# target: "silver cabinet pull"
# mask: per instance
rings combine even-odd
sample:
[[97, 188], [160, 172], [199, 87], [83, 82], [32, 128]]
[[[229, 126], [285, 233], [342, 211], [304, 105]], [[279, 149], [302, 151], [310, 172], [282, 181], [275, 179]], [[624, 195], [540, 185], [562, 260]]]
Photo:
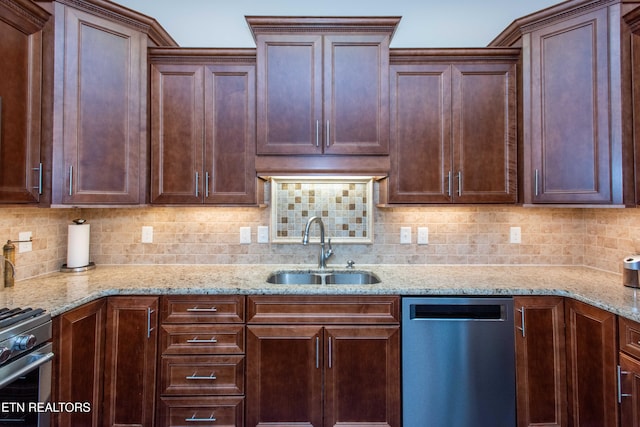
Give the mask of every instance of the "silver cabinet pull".
[[198, 197], [199, 197], [199, 172], [196, 171], [195, 174], [195, 196]]
[[151, 333], [155, 328], [154, 329], [151, 325], [151, 316], [154, 311], [150, 307], [148, 308], [147, 309], [147, 338], [149, 338], [151, 337]]
[[189, 418], [185, 418], [185, 422], [215, 422], [216, 420], [216, 418], [214, 416], [214, 414], [211, 414], [209, 418], [200, 418], [196, 417], [196, 414], [193, 414], [193, 416]]
[[43, 183], [43, 174], [42, 163], [40, 162], [38, 167], [37, 168], [33, 168], [33, 171], [37, 171], [38, 173], [38, 185], [32, 188], [37, 189], [39, 195], [43, 194], [42, 193]]
[[328, 119], [326, 122], [326, 147], [329, 147], [330, 145], [330, 123]]
[[215, 374], [216, 373], [212, 373], [208, 376], [201, 376], [194, 372], [194, 374], [189, 376], [184, 377], [188, 380], [216, 380], [217, 378]]
[[332, 339], [333, 338], [329, 337], [328, 342], [328, 367], [331, 368], [332, 368]]
[[535, 169], [534, 176], [534, 188], [535, 196], [538, 196], [539, 194], [539, 170], [537, 169]]
[[195, 344], [202, 343], [217, 343], [217, 339], [214, 337], [213, 337], [209, 339], [199, 339], [196, 335], [196, 337], [187, 340], [187, 343], [197, 343]]
[[447, 192], [449, 197], [453, 196], [452, 195], [452, 170], [448, 171], [448, 192]]
[[316, 368], [318, 369], [320, 368], [319, 353], [319, 338], [320, 337], [316, 336], [316, 344], [315, 348], [316, 354]]
[[319, 147], [320, 133], [320, 121], [318, 120], [316, 120], [316, 147]]
[[630, 373], [626, 371], [622, 371], [620, 365], [618, 365], [617, 368], [617, 376], [618, 378], [617, 385], [618, 403], [621, 403], [623, 397], [632, 397], [633, 395], [634, 394], [630, 394], [622, 393], [622, 391], [621, 376], [629, 374]]
[[208, 198], [209, 196], [209, 181], [210, 175], [208, 171], [206, 172], [205, 173], [205, 197]]
[[457, 175], [458, 181], [458, 196], [461, 196], [462, 186], [462, 175], [461, 171], [458, 171]]
[[185, 311], [190, 312], [217, 312], [217, 308], [215, 306], [208, 308], [198, 308], [197, 306], [195, 307], [189, 308]]
[[73, 165], [70, 165], [69, 168], [69, 196], [72, 196], [73, 192]]
[[518, 310], [521, 314], [521, 327], [516, 327], [516, 329], [520, 330], [523, 338], [525, 337], [525, 308], [523, 307], [519, 308], [521, 309], [516, 309], [517, 312]]

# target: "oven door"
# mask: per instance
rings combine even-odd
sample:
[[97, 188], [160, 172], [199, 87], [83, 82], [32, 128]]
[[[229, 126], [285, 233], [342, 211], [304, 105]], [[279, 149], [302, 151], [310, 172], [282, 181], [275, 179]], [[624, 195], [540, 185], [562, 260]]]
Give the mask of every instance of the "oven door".
[[52, 360], [53, 356], [51, 343], [48, 343], [26, 355], [8, 363], [0, 368], [0, 427], [11, 426], [20, 426], [39, 427], [50, 426], [50, 413], [46, 411], [42, 404], [51, 401], [51, 386]]

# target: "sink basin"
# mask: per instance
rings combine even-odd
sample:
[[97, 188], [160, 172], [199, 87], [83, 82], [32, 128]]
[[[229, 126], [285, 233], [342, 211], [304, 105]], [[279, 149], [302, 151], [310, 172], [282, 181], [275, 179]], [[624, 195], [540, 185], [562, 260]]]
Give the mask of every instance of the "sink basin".
[[322, 276], [318, 275], [308, 272], [276, 272], [270, 274], [267, 279], [267, 282], [273, 284], [322, 284]]
[[300, 284], [321, 285], [325, 284], [330, 285], [349, 285], [372, 284], [380, 283], [380, 279], [374, 273], [365, 271], [341, 271], [329, 270], [324, 272], [320, 271], [278, 271], [270, 274], [266, 281], [272, 284]]
[[370, 272], [357, 271], [355, 272], [336, 272], [331, 274], [326, 277], [326, 284], [334, 284], [338, 285], [343, 284], [349, 285], [354, 284], [374, 284], [381, 283], [379, 277], [374, 274]]

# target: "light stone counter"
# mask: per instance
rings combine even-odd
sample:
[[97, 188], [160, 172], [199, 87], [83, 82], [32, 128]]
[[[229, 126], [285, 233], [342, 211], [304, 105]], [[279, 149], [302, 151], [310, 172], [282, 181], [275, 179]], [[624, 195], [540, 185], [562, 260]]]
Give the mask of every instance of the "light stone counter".
[[110, 295], [189, 294], [231, 294], [370, 295], [551, 295], [568, 296], [640, 322], [640, 292], [621, 285], [621, 275], [583, 267], [547, 266], [401, 265], [357, 265], [358, 269], [374, 271], [382, 281], [379, 285], [276, 285], [266, 283], [266, 278], [273, 270], [313, 269], [313, 266], [262, 265], [172, 265], [98, 266], [93, 270], [81, 273], [54, 273], [36, 278], [17, 282], [14, 287], [0, 290], [0, 307], [23, 307], [44, 308], [54, 316], [97, 298]]

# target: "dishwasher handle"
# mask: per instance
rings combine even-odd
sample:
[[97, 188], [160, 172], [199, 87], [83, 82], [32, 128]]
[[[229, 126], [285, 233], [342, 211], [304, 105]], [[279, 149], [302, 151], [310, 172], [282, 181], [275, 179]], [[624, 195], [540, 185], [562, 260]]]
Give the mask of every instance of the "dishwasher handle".
[[506, 320], [507, 312], [503, 304], [412, 304], [410, 307], [410, 320], [442, 320], [454, 321], [458, 320], [487, 321], [495, 321]]

